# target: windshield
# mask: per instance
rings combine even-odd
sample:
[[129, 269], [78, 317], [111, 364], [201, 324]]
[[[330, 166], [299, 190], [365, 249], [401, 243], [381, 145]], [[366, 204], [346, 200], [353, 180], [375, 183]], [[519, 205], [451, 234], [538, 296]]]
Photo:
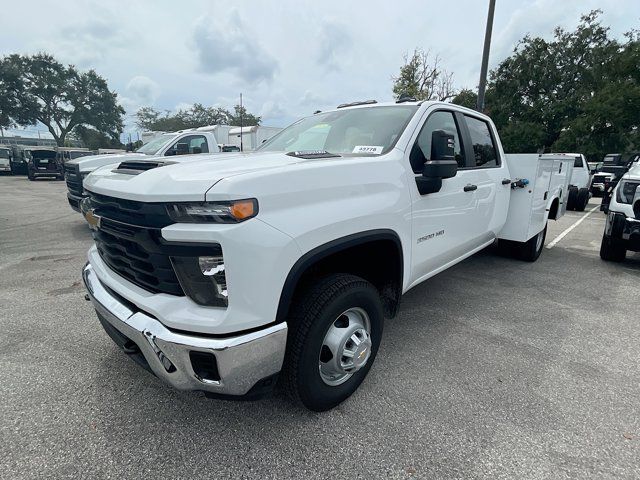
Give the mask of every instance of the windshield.
[[353, 154], [365, 154], [380, 155], [391, 150], [418, 107], [414, 105], [400, 105], [396, 106], [383, 106], [349, 109], [320, 113], [303, 119], [290, 126], [260, 146], [257, 151], [282, 151], [286, 152], [303, 151], [324, 151], [334, 154], [348, 155]]
[[169, 141], [177, 137], [179, 134], [163, 134], [151, 140], [140, 148], [136, 150], [136, 153], [141, 153], [147, 155], [154, 155], [158, 153], [161, 148]]

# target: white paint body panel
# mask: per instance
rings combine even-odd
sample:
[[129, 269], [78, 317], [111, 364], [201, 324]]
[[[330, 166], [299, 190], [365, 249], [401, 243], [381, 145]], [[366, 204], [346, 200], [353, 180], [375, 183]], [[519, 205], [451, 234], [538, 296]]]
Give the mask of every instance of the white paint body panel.
[[498, 238], [512, 241], [525, 242], [543, 230], [546, 224], [551, 206], [556, 199], [560, 202], [556, 219], [560, 218], [566, 211], [566, 198], [574, 160], [570, 158], [549, 155], [541, 156], [537, 154], [507, 154], [506, 159], [512, 176], [512, 180], [525, 179], [529, 180], [529, 184], [524, 188], [516, 188], [511, 190], [507, 220], [504, 227], [499, 233]]

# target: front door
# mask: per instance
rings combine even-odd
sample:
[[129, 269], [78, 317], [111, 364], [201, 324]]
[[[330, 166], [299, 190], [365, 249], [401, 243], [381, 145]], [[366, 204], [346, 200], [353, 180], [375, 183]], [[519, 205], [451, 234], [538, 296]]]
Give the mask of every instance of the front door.
[[[432, 133], [436, 130], [442, 130], [454, 135], [455, 144], [454, 151], [459, 169], [455, 177], [443, 179], [440, 191], [421, 196], [414, 183], [410, 184], [412, 199], [412, 265], [411, 284], [416, 283], [440, 271], [486, 241], [489, 221], [486, 217], [487, 212], [484, 208], [479, 209], [479, 204], [492, 201], [491, 196], [487, 197], [487, 193], [484, 185], [478, 185], [480, 179], [477, 170], [469, 167], [471, 160], [467, 158], [469, 149], [465, 147], [461, 133], [461, 116], [447, 110], [436, 110], [429, 115], [415, 141], [426, 159], [430, 159]], [[412, 164], [413, 173], [417, 176], [421, 174], [422, 165]]]

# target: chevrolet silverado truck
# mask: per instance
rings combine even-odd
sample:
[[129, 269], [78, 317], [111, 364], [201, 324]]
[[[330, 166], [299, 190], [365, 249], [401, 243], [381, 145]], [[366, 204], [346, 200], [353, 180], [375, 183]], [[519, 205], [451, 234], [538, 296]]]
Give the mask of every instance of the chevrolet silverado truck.
[[114, 342], [136, 362], [176, 389], [202, 391], [209, 397], [256, 398], [278, 385], [309, 409], [324, 412], [348, 398], [366, 377], [376, 357], [382, 339], [384, 318], [394, 318], [404, 292], [499, 240], [524, 260], [535, 261], [542, 252], [548, 219], [557, 219], [564, 213], [574, 159], [561, 156], [505, 155], [491, 118], [463, 107], [441, 102], [378, 103], [371, 101], [348, 104], [299, 120], [238, 161], [237, 157], [181, 163], [136, 171], [132, 166], [99, 168], [86, 178], [86, 219], [93, 230], [94, 241], [82, 276], [101, 325]]
[[135, 152], [119, 154], [110, 154], [94, 155], [76, 159], [71, 159], [64, 164], [64, 176], [66, 181], [68, 202], [73, 210], [80, 212], [80, 203], [85, 196], [83, 192], [83, 179], [90, 173], [100, 167], [112, 164], [119, 161], [125, 161], [134, 162], [138, 160], [147, 160], [151, 157], [166, 157], [170, 156], [218, 152], [219, 148], [214, 133], [206, 130], [211, 127], [201, 127], [196, 129], [182, 130], [177, 132], [160, 134], [141, 147]]
[[640, 251], [640, 163], [635, 163], [623, 176], [617, 184], [612, 194], [608, 209], [605, 227], [601, 244], [600, 255], [603, 260], [608, 261], [621, 262], [625, 260], [627, 251]]

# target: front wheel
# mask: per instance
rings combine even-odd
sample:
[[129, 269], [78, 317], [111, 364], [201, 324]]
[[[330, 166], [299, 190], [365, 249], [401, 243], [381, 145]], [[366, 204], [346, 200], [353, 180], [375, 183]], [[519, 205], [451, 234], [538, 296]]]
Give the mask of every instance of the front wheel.
[[375, 359], [383, 331], [383, 309], [378, 291], [371, 283], [359, 277], [348, 274], [332, 274], [312, 282], [298, 295], [291, 308], [291, 312], [287, 320], [289, 327], [289, 336], [282, 377], [283, 385], [290, 397], [301, 402], [307, 408], [314, 411], [326, 411], [336, 406], [353, 394], [365, 378]]
[[602, 260], [616, 262], [621, 262], [625, 260], [626, 256], [626, 248], [618, 241], [614, 239], [609, 236], [603, 234], [600, 251], [600, 256]]

